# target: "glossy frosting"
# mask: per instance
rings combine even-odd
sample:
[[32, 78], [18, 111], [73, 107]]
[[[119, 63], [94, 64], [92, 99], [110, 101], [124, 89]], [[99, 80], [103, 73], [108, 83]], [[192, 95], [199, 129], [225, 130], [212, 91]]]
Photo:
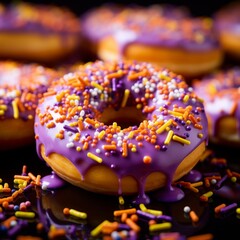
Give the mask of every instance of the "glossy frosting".
[[49, 85], [52, 80], [56, 79], [61, 75], [57, 71], [37, 64], [24, 64], [12, 61], [2, 61], [0, 64], [0, 120], [8, 119], [13, 118], [17, 119], [20, 118], [24, 120], [33, 119], [35, 115], [35, 110], [37, 106], [38, 100], [42, 96], [44, 92], [46, 92]]
[[[59, 81], [53, 82], [46, 96], [41, 101], [36, 111], [35, 126], [37, 152], [41, 158], [40, 147], [42, 143], [45, 147], [46, 155], [56, 152], [68, 158], [75, 166], [83, 177], [91, 166], [102, 164], [113, 170], [119, 179], [119, 194], [121, 194], [121, 179], [125, 176], [133, 176], [138, 183], [139, 193], [140, 198], [144, 197], [144, 184], [147, 176], [153, 172], [163, 172], [167, 178], [166, 188], [170, 193], [173, 176], [177, 167], [185, 157], [203, 142], [207, 140], [207, 121], [202, 103], [181, 76], [175, 74], [166, 69], [157, 69], [148, 63], [126, 62], [107, 62], [97, 61], [79, 67], [78, 71], [64, 75]], [[140, 110], [145, 118], [141, 123], [127, 127], [121, 128], [117, 122], [108, 125], [100, 121], [101, 114], [109, 107], [117, 110], [128, 106], [133, 106]]]
[[238, 134], [235, 139], [240, 139], [240, 95], [239, 91], [240, 83], [240, 67], [235, 67], [224, 70], [220, 70], [212, 74], [206, 76], [200, 80], [196, 80], [194, 83], [195, 92], [204, 99], [205, 103], [205, 110], [211, 120], [211, 124], [212, 128], [210, 131], [212, 136], [217, 138], [217, 130], [218, 132], [217, 124], [221, 118], [229, 116], [233, 116], [237, 121]]

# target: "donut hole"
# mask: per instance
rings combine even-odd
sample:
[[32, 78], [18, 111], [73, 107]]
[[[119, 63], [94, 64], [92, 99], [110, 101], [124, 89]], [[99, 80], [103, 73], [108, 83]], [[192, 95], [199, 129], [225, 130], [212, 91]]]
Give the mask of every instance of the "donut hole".
[[146, 119], [146, 117], [142, 112], [141, 110], [133, 106], [126, 106], [126, 107], [116, 110], [110, 107], [105, 109], [102, 113], [100, 118], [99, 120], [105, 124], [107, 125], [111, 125], [115, 122], [118, 123], [116, 124], [122, 128], [122, 129], [127, 128], [131, 126], [138, 126], [142, 121]]

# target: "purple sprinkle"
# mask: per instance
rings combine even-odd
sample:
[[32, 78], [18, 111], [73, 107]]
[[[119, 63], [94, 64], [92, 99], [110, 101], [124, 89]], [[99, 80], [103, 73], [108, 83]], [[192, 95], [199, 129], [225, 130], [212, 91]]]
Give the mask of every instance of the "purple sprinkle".
[[231, 211], [233, 209], [237, 208], [237, 203], [233, 203], [229, 205], [220, 209], [221, 214], [222, 213], [225, 213]]
[[216, 189], [220, 189], [225, 181], [227, 180], [228, 176], [226, 175], [224, 176], [219, 180], [215, 186], [216, 186]]
[[172, 221], [172, 217], [170, 216], [164, 215], [160, 215], [155, 218], [158, 220], [171, 221]]
[[137, 214], [142, 217], [144, 217], [150, 219], [156, 219], [156, 216], [150, 213], [139, 210], [137, 210]]
[[77, 133], [78, 131], [78, 129], [73, 127], [67, 126], [69, 125], [64, 125], [64, 127], [63, 127], [65, 130], [70, 131], [74, 133]]

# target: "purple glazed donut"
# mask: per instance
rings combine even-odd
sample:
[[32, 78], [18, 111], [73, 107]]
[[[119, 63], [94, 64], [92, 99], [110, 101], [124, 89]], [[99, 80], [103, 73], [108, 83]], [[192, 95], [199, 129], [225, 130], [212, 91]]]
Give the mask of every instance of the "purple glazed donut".
[[231, 146], [235, 145], [239, 146], [240, 140], [240, 95], [239, 91], [240, 83], [240, 67], [233, 67], [223, 70], [219, 70], [213, 73], [208, 75], [201, 79], [195, 80], [193, 82], [194, 91], [204, 100], [205, 109], [207, 116], [209, 124], [209, 139], [213, 142], [218, 143], [231, 144]]
[[70, 55], [76, 52], [81, 44], [81, 27], [79, 19], [70, 10], [56, 6], [50, 5], [44, 5], [29, 3], [18, 2], [6, 5], [0, 4], [0, 58], [4, 59], [9, 58], [17, 60], [32, 61], [38, 62], [46, 64], [59, 62]]
[[29, 144], [34, 142], [34, 131], [33, 131], [35, 111], [39, 98], [46, 92], [50, 82], [60, 77], [61, 74], [55, 70], [50, 68], [44, 67], [38, 64], [25, 64], [13, 61], [0, 61], [0, 149], [2, 150], [11, 149]]
[[110, 62], [97, 61], [81, 65], [76, 72], [71, 72], [65, 75], [58, 81], [52, 84], [48, 91], [47, 96], [41, 99], [36, 111], [35, 126], [35, 136], [38, 155], [62, 178], [75, 185], [91, 191], [109, 194], [138, 194], [138, 201], [146, 201], [145, 192], [161, 188], [168, 193], [160, 198], [175, 200], [181, 198], [181, 190], [171, 186], [172, 182], [187, 174], [198, 161], [207, 144], [207, 121], [202, 103], [181, 76], [166, 69], [157, 68], [148, 63], [143, 62], [139, 63], [130, 61]]

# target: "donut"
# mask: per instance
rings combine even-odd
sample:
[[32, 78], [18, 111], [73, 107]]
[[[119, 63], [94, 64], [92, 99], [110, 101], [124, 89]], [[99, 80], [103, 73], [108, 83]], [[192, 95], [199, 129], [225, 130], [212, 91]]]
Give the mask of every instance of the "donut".
[[135, 11], [140, 12], [146, 11], [147, 15], [145, 21], [149, 15], [157, 15], [164, 16], [168, 17], [175, 16], [175, 18], [181, 18], [184, 16], [189, 14], [186, 8], [181, 7], [177, 7], [169, 4], [157, 4], [151, 5], [147, 8], [140, 5], [134, 4], [128, 4], [128, 5], [112, 3], [106, 3], [99, 6], [90, 9], [81, 16], [82, 33], [88, 43], [92, 47], [89, 47], [92, 56], [97, 57], [98, 47], [98, 43], [103, 37], [107, 36], [113, 32], [121, 26], [122, 22], [118, 20], [125, 16], [130, 11]]
[[98, 53], [98, 57], [103, 60], [114, 60], [123, 59], [130, 60], [145, 61], [168, 68], [177, 73], [184, 76], [186, 80], [194, 77], [203, 75], [217, 68], [222, 64], [223, 58], [223, 53], [213, 26], [212, 19], [207, 17], [175, 16], [173, 13], [168, 15], [164, 14], [152, 13], [152, 8], [134, 9], [129, 8], [115, 17], [112, 24], [114, 23], [118, 24], [114, 31], [99, 40]]
[[144, 192], [155, 190], [159, 188], [166, 190], [173, 199], [179, 198], [178, 189], [171, 186], [172, 182], [187, 174], [197, 163], [207, 144], [207, 120], [202, 103], [180, 75], [174, 73], [167, 69], [158, 68], [146, 62], [126, 61], [102, 61], [98, 60], [80, 66], [76, 72], [70, 72], [51, 84], [46, 95], [39, 102], [36, 113], [34, 126], [37, 152], [40, 158], [46, 162], [59, 177], [74, 185], [93, 192], [108, 194], [125, 195], [138, 194], [138, 199], [145, 199]]
[[240, 30], [239, 32], [240, 24], [240, 20], [239, 16], [240, 8], [240, 3], [236, 1], [229, 3], [217, 11], [214, 15], [214, 21], [217, 32], [219, 36], [220, 44], [227, 56], [233, 59], [238, 60], [240, 59]]
[[81, 28], [79, 19], [70, 10], [52, 5], [45, 5], [22, 2], [15, 2], [8, 5], [0, 4], [0, 19], [1, 23], [0, 28], [0, 59], [10, 59], [33, 62], [32, 61], [44, 64], [51, 64], [57, 62], [59, 62], [77, 51], [81, 43]]
[[209, 124], [209, 138], [212, 142], [225, 144], [228, 143], [232, 145], [240, 145], [240, 106], [239, 102], [240, 98], [239, 88], [240, 84], [240, 67], [232, 67], [230, 68], [222, 69], [208, 75], [201, 79], [197, 79], [193, 81], [193, 87], [195, 91], [204, 101], [205, 109]]
[[7, 150], [27, 145], [34, 142], [34, 118], [38, 100], [47, 89], [49, 83], [61, 75], [56, 70], [42, 66], [38, 64], [26, 64], [10, 60], [8, 61], [0, 61], [0, 150]]

